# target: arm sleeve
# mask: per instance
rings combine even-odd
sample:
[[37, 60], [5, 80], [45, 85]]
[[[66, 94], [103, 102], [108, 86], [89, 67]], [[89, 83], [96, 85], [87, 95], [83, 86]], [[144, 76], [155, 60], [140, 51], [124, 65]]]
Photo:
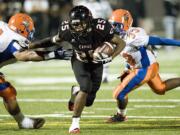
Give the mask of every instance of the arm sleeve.
[[56, 36], [52, 37], [48, 37], [38, 41], [36, 41], [30, 44], [29, 49], [42, 48], [50, 47], [56, 44], [54, 43], [56, 42], [55, 39]]
[[180, 40], [177, 40], [165, 38], [157, 37], [153, 36], [149, 36], [149, 38], [148, 45], [152, 45], [152, 46], [156, 45], [169, 46], [180, 46]]

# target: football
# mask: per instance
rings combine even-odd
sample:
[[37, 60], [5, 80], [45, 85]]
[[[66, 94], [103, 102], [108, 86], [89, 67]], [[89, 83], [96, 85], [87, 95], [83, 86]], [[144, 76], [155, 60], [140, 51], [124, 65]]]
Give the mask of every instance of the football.
[[104, 42], [102, 45], [96, 48], [93, 54], [93, 58], [94, 60], [98, 60], [109, 57], [112, 55], [115, 49], [114, 45], [112, 45], [112, 44], [108, 42]]

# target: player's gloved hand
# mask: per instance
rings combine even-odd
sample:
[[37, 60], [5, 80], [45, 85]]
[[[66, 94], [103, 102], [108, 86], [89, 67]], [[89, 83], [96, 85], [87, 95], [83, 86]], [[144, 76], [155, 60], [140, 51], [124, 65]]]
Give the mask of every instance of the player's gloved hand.
[[73, 54], [73, 50], [71, 49], [69, 49], [65, 50], [61, 48], [62, 49], [58, 49], [54, 51], [55, 57], [55, 59], [68, 60], [70, 60]]
[[22, 40], [17, 41], [15, 40], [21, 47], [21, 48], [25, 50], [28, 49], [30, 42], [27, 40], [24, 41]]
[[95, 63], [104, 64], [108, 63], [112, 61], [112, 57], [107, 57], [105, 58], [92, 61]]

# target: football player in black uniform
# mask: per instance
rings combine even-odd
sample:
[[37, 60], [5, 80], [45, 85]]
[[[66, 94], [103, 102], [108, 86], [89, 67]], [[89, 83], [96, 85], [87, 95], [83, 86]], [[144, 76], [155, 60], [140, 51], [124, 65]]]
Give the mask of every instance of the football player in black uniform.
[[[91, 106], [93, 103], [96, 96], [96, 92], [99, 90], [102, 78], [103, 64], [109, 62], [122, 51], [125, 46], [124, 40], [120, 39], [118, 35], [114, 34], [111, 24], [107, 21], [101, 18], [93, 19], [92, 15], [88, 8], [81, 6], [76, 6], [71, 10], [69, 14], [70, 20], [68, 21], [63, 21], [60, 26], [58, 34], [56, 36], [47, 38], [31, 44], [30, 48], [34, 48], [45, 47], [50, 46], [58, 42], [67, 41], [72, 44], [74, 54], [71, 61], [72, 68], [77, 81], [80, 87], [80, 91], [77, 94], [74, 103], [72, 123], [69, 129], [69, 133], [79, 133], [80, 131], [79, 120], [84, 107], [85, 106]], [[105, 57], [99, 60], [93, 60], [93, 52], [98, 46], [102, 45], [106, 41], [116, 45], [116, 49], [111, 57]]]

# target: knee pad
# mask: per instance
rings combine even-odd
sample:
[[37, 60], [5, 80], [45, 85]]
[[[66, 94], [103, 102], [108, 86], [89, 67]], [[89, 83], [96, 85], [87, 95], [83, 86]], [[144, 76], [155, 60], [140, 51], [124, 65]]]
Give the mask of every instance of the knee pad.
[[10, 83], [8, 82], [4, 82], [0, 83], [0, 91], [3, 91], [9, 87], [10, 87]]
[[96, 97], [96, 95], [92, 94], [94, 95], [90, 94], [91, 95], [88, 94], [86, 101], [86, 105], [84, 106], [89, 107], [93, 105], [91, 104], [93, 104]]

